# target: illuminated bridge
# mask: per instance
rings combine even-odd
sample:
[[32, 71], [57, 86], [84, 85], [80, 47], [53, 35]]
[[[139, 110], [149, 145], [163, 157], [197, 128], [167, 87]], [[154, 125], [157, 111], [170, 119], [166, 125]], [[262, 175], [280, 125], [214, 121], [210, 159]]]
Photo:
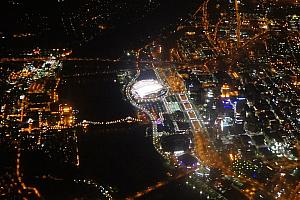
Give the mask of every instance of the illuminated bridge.
[[115, 120], [107, 121], [92, 121], [84, 120], [76, 125], [76, 126], [80, 126], [97, 125], [111, 125], [125, 123], [131, 124], [132, 123], [139, 123], [144, 121], [130, 116], [127, 116], [127, 117]]

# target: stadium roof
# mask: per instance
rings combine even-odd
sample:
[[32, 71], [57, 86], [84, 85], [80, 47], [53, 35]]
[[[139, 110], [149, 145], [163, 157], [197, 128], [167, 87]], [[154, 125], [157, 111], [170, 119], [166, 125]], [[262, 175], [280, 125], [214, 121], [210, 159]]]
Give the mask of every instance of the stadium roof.
[[142, 80], [135, 83], [132, 88], [132, 93], [136, 96], [142, 98], [144, 98], [148, 96], [148, 95], [155, 94], [159, 93], [163, 88], [163, 87], [157, 80], [151, 79], [144, 79], [146, 80]]

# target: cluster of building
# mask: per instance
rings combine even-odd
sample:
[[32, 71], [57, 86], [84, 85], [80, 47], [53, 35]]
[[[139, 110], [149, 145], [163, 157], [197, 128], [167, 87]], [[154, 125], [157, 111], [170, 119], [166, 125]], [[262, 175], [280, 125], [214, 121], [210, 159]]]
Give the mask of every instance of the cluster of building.
[[[228, 7], [207, 0], [191, 19], [187, 19], [174, 33], [176, 40], [171, 42], [169, 54], [172, 64], [152, 64], [155, 77], [160, 84], [167, 89], [167, 93], [156, 98], [137, 102], [137, 104], [147, 112], [153, 124], [153, 142], [159, 152], [178, 166], [204, 166], [209, 163], [199, 154], [198, 147], [205, 144], [198, 144], [197, 138], [199, 134], [207, 140], [210, 146], [221, 158], [220, 160], [227, 168], [212, 166], [210, 170], [202, 170], [200, 174], [210, 174], [206, 181], [201, 182], [202, 179], [194, 174], [188, 178], [188, 185], [204, 190], [205, 184], [229, 198], [228, 190], [232, 190], [231, 186], [237, 189], [236, 193], [249, 198], [290, 198], [296, 195], [299, 170], [299, 86], [299, 18], [297, 14], [293, 14], [299, 5], [285, 5], [264, 1], [256, 5], [248, 2], [232, 1], [227, 2]], [[148, 59], [160, 60], [158, 52], [154, 54], [149, 53]], [[208, 15], [206, 6], [211, 10], [216, 9], [219, 13]], [[274, 13], [279, 10], [284, 10], [282, 16]], [[142, 59], [147, 59], [147, 54], [145, 49], [145, 55], [140, 55]], [[215, 173], [215, 169], [219, 169], [222, 173]], [[150, 52], [156, 47], [150, 47]]]
[[[48, 159], [56, 161], [60, 163], [67, 163], [73, 166], [79, 165], [79, 160], [77, 142], [77, 137], [75, 127], [76, 113], [72, 107], [66, 104], [61, 104], [58, 97], [58, 88], [60, 81], [59, 75], [62, 65], [61, 61], [53, 60], [43, 62], [25, 63], [20, 69], [16, 68], [8, 73], [2, 78], [6, 81], [2, 83], [4, 89], [2, 92], [0, 116], [0, 142], [4, 149], [8, 148], [7, 154], [16, 159], [14, 148], [18, 150], [17, 156], [22, 152], [34, 155], [41, 151]], [[22, 172], [19, 172], [22, 159], [18, 159], [11, 162], [3, 161], [3, 165], [14, 169], [16, 164], [17, 174], [7, 172], [14, 178], [10, 179], [16, 181], [4, 190], [8, 191], [3, 193], [8, 197], [18, 194], [11, 191], [20, 190], [19, 194], [26, 190], [26, 186], [22, 186]], [[5, 177], [2, 177], [4, 182]]]

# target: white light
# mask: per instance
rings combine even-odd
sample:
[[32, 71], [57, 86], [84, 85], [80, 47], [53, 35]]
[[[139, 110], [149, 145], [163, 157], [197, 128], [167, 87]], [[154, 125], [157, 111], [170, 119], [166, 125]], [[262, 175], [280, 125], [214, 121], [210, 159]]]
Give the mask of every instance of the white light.
[[155, 94], [160, 92], [163, 88], [163, 87], [157, 80], [151, 79], [145, 79], [147, 80], [142, 80], [137, 82], [133, 85], [132, 90], [133, 95], [138, 97], [140, 98], [144, 98], [152, 94]]

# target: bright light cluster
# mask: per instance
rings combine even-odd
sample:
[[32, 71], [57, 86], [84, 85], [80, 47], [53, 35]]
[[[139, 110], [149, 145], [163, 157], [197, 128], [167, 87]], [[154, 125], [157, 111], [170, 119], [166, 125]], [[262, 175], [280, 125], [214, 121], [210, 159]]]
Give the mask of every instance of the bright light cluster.
[[163, 87], [157, 80], [151, 79], [145, 79], [147, 80], [142, 80], [135, 83], [132, 87], [132, 93], [135, 97], [142, 98], [146, 98], [150, 96], [158, 94], [162, 91]]

